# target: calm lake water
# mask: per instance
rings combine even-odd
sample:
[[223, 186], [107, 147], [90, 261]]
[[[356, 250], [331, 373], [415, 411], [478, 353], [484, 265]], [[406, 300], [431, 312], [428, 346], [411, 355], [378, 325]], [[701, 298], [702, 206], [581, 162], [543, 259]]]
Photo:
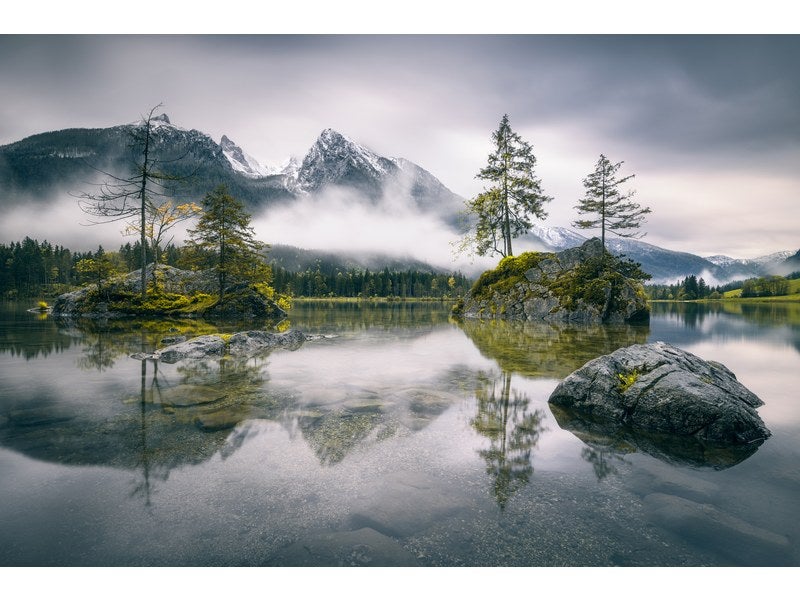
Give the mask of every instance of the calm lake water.
[[[158, 365], [129, 358], [133, 352], [152, 351], [164, 335], [241, 330], [243, 325], [190, 322], [68, 323], [24, 311], [29, 305], [0, 304], [0, 565], [424, 565], [591, 566], [800, 565], [800, 328], [800, 306], [779, 304], [735, 307], [657, 304], [646, 327], [576, 327], [496, 322], [450, 322], [447, 306], [434, 303], [354, 304], [299, 302], [290, 314], [291, 326], [315, 337], [298, 349], [245, 360], [211, 360]], [[748, 456], [597, 434], [551, 410], [547, 400], [558, 381], [590, 359], [626, 345], [661, 339], [728, 367], [766, 403], [758, 412], [774, 435]]]

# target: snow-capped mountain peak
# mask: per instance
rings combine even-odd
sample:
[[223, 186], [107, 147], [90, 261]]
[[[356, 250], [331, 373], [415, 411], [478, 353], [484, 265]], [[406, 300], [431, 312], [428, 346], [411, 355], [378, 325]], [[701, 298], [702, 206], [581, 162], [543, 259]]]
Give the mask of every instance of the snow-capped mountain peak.
[[298, 181], [303, 189], [309, 191], [319, 189], [330, 183], [350, 182], [357, 185], [368, 180], [380, 180], [397, 166], [391, 161], [380, 156], [349, 138], [332, 129], [328, 128], [323, 130], [305, 157], [299, 170]]
[[280, 172], [280, 170], [262, 165], [254, 158], [245, 152], [229, 138], [223, 134], [220, 144], [223, 154], [235, 171], [249, 178], [256, 178], [265, 177]]
[[534, 223], [529, 231], [550, 248], [554, 250], [562, 250], [578, 246], [584, 243], [587, 239], [586, 237], [568, 229], [561, 227], [551, 227], [541, 226]]
[[[167, 128], [184, 131], [185, 130], [172, 124], [170, 118], [165, 112], [159, 115], [155, 115], [150, 118], [150, 126], [153, 131], [161, 128]], [[145, 125], [146, 119], [141, 119], [130, 124], [135, 127], [141, 127]]]

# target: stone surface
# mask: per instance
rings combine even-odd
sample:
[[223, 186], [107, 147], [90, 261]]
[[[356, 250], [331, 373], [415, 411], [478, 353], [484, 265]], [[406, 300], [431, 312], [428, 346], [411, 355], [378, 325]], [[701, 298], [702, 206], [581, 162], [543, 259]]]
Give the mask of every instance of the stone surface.
[[277, 334], [261, 330], [254, 330], [234, 333], [228, 341], [228, 353], [233, 356], [248, 356], [266, 350], [270, 350], [276, 348], [282, 348], [294, 350], [300, 347], [306, 339], [302, 332], [295, 330], [290, 330], [281, 334]]
[[369, 527], [387, 535], [404, 538], [431, 527], [442, 520], [464, 509], [463, 500], [448, 494], [440, 490], [440, 483], [427, 475], [408, 471], [400, 471], [389, 476], [367, 494], [362, 497], [354, 499], [350, 521], [352, 528]]
[[621, 425], [633, 431], [693, 437], [704, 442], [718, 445], [760, 444], [771, 435], [755, 410], [763, 401], [737, 381], [735, 375], [719, 363], [710, 362], [663, 342], [649, 344], [629, 346], [593, 360], [571, 374], [558, 385], [549, 398], [551, 404], [596, 423]]
[[680, 534], [699, 546], [712, 550], [726, 557], [735, 564], [745, 564], [753, 566], [786, 566], [792, 564], [791, 545], [785, 536], [756, 526], [709, 504], [694, 502], [688, 499], [662, 493], [655, 493], [645, 496], [643, 504], [649, 518], [660, 526]]
[[223, 339], [218, 335], [211, 334], [193, 338], [189, 340], [168, 346], [159, 350], [154, 353], [154, 358], [170, 364], [185, 359], [200, 359], [210, 357], [218, 357], [224, 355], [226, 345]]
[[[260, 330], [253, 330], [232, 334], [226, 341], [221, 335], [215, 334], [200, 336], [184, 341], [172, 344], [153, 353], [152, 358], [171, 364], [183, 359], [201, 359], [211, 357], [219, 357], [225, 355], [240, 357], [252, 356], [279, 348], [294, 350], [300, 347], [306, 339], [302, 331], [292, 330], [278, 334]], [[130, 356], [140, 358], [149, 356], [138, 354]]]
[[357, 530], [316, 534], [296, 542], [283, 549], [279, 557], [269, 563], [270, 566], [326, 566], [331, 567], [354, 566], [373, 566], [388, 567], [419, 566], [416, 558], [393, 539], [370, 528], [365, 527]]
[[516, 258], [522, 260], [527, 259], [533, 266], [527, 269], [522, 277], [517, 274], [496, 285], [474, 288], [467, 295], [456, 313], [467, 318], [525, 320], [555, 323], [564, 322], [585, 324], [643, 322], [649, 321], [649, 309], [642, 285], [637, 281], [618, 274], [604, 279], [593, 277], [583, 280], [583, 275], [576, 277], [580, 267], [589, 261], [598, 262], [605, 252], [600, 239], [594, 238], [580, 246], [557, 253], [528, 253]]

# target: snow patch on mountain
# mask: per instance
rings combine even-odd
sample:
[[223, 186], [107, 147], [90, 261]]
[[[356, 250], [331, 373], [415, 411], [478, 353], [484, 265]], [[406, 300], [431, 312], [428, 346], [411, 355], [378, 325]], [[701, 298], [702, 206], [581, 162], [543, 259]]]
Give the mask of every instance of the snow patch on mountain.
[[588, 238], [571, 230], [561, 227], [547, 227], [534, 224], [529, 231], [547, 247], [558, 251], [582, 245]]
[[227, 136], [223, 135], [220, 144], [223, 154], [235, 171], [249, 178], [258, 178], [280, 173], [281, 169], [262, 165], [254, 158], [245, 152]]

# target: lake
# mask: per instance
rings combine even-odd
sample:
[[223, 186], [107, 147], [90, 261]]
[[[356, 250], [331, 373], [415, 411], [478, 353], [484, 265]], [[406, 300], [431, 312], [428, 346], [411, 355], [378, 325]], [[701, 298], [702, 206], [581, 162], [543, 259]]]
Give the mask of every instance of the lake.
[[[312, 336], [300, 349], [247, 359], [184, 361], [172, 365], [132, 359], [129, 354], [152, 351], [165, 335], [239, 331], [247, 324], [186, 321], [67, 322], [25, 311], [34, 304], [0, 304], [0, 566], [354, 565], [495, 566], [800, 566], [800, 404], [800, 306], [794, 304], [728, 305], [654, 304], [650, 326], [586, 327], [449, 320], [447, 304], [366, 302], [296, 302], [289, 325]], [[773, 435], [753, 452], [705, 454], [679, 445], [655, 446], [601, 436], [582, 429], [550, 408], [547, 398], [560, 380], [592, 358], [627, 345], [660, 339], [726, 366], [766, 403], [758, 411]]]

